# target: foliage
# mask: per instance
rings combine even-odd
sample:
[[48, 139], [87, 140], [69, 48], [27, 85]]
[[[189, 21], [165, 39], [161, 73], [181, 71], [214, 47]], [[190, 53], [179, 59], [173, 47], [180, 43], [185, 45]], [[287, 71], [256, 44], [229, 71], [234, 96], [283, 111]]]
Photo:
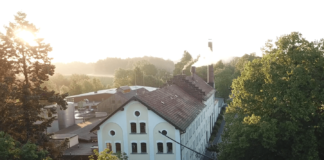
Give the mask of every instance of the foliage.
[[[0, 73], [0, 111], [1, 115], [0, 120], [0, 130], [12, 136], [16, 140], [23, 144], [27, 144], [28, 142], [37, 144], [40, 148], [48, 150], [53, 158], [54, 157], [58, 156], [60, 148], [49, 141], [49, 136], [44, 132], [54, 119], [54, 117], [47, 119], [40, 116], [41, 111], [43, 110], [45, 105], [55, 103], [59, 104], [64, 110], [66, 107], [66, 103], [63, 99], [68, 95], [64, 94], [59, 94], [49, 90], [45, 87], [40, 87], [44, 82], [48, 80], [49, 76], [54, 74], [55, 65], [51, 65], [51, 60], [48, 56], [48, 54], [52, 49], [49, 44], [45, 44], [42, 38], [35, 39], [35, 45], [32, 45], [17, 36], [18, 33], [24, 31], [29, 32], [34, 35], [39, 31], [32, 23], [26, 21], [26, 14], [19, 11], [15, 17], [15, 22], [5, 26], [6, 34], [0, 33]], [[56, 111], [49, 110], [50, 114]], [[65, 146], [66, 143], [60, 145]]]
[[256, 53], [252, 53], [250, 54], [246, 54], [241, 57], [237, 57], [232, 59], [229, 63], [224, 64], [221, 60], [217, 62], [214, 66], [215, 85], [216, 91], [217, 89], [216, 97], [221, 97], [227, 99], [231, 93], [231, 89], [232, 81], [238, 77], [239, 76], [240, 76], [242, 70], [247, 63], [253, 60], [259, 58], [254, 54]]
[[111, 152], [107, 147], [106, 149], [99, 153], [97, 150], [94, 150], [95, 156], [91, 155], [90, 157], [89, 155], [89, 160], [118, 160], [118, 157], [117, 156], [112, 154], [112, 150]]
[[56, 71], [57, 73], [66, 74], [87, 74], [108, 75], [113, 75], [115, 71], [116, 70], [120, 68], [125, 69], [132, 69], [135, 64], [141, 61], [147, 61], [154, 65], [158, 69], [162, 69], [171, 72], [174, 70], [174, 63], [170, 60], [165, 60], [161, 58], [144, 56], [144, 57], [129, 58], [125, 59], [108, 57], [108, 58], [100, 60], [94, 63], [73, 62], [69, 63], [55, 63], [56, 67], [57, 67]]
[[184, 74], [186, 75], [190, 75], [191, 74], [190, 72], [190, 68], [194, 63], [198, 61], [199, 57], [196, 58], [198, 59], [193, 59], [193, 58], [189, 52], [185, 51], [184, 52], [184, 53], [181, 59], [181, 61], [175, 64], [175, 69], [173, 71], [173, 75], [175, 75], [182, 74], [182, 70], [184, 70]]
[[213, 144], [213, 145], [208, 146], [210, 147], [206, 147], [207, 150], [211, 152], [215, 152], [218, 153], [219, 151], [217, 144]]
[[59, 92], [60, 94], [69, 93], [69, 95], [74, 95], [89, 92], [105, 89], [106, 87], [104, 86], [99, 78], [91, 78], [90, 76], [82, 74], [72, 74], [71, 76], [67, 77], [66, 77], [61, 74], [57, 73], [53, 75], [55, 76], [50, 77], [49, 80], [42, 84], [43, 87], [46, 86], [48, 90], [52, 90], [56, 92]]
[[34, 160], [41, 160], [45, 159], [45, 158], [48, 160], [52, 159], [46, 156], [48, 156], [48, 152], [45, 150], [40, 149], [38, 146], [28, 141], [26, 144], [22, 144], [19, 142], [15, 140], [9, 135], [3, 132], [0, 132], [0, 159], [3, 160], [29, 160], [33, 159]]
[[124, 160], [128, 160], [128, 157], [126, 153], [125, 152], [121, 153], [122, 152], [116, 152], [118, 153], [113, 153], [119, 158], [117, 159]]
[[130, 86], [131, 85], [138, 85], [155, 87], [159, 87], [163, 85], [169, 77], [170, 73], [165, 70], [158, 69], [152, 64], [146, 61], [141, 61], [135, 64], [133, 69], [125, 69], [119, 68], [119, 69], [115, 71], [114, 82], [114, 87], [126, 86], [126, 85]]
[[323, 55], [324, 43], [323, 39], [317, 42], [310, 42], [304, 39], [300, 33], [293, 32], [293, 33], [280, 37], [275, 44], [275, 48], [269, 41], [263, 50], [264, 56], [260, 59], [256, 59], [246, 64], [242, 72], [240, 77], [233, 81], [233, 101], [227, 108], [225, 116], [226, 124], [222, 138], [223, 142], [219, 144], [220, 153], [218, 159], [235, 160], [268, 159], [285, 160], [324, 159], [324, 140], [323, 136], [324, 130], [323, 102], [324, 96], [324, 83], [323, 79], [324, 71], [324, 59]]

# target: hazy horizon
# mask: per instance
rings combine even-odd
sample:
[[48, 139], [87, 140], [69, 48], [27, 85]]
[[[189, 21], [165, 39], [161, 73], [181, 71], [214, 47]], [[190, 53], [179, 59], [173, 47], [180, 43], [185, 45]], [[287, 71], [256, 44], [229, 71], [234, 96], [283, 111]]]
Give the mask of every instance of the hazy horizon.
[[[257, 56], [262, 56], [261, 49], [269, 38], [275, 41], [277, 37], [296, 31], [300, 32], [307, 40], [312, 41], [324, 38], [324, 24], [319, 20], [324, 12], [321, 7], [322, 1], [309, 1], [305, 2], [297, 1], [203, 1], [196, 2], [182, 1], [165, 1], [161, 2], [143, 1], [130, 1], [124, 2], [116, 1], [28, 1], [16, 0], [18, 1], [1, 1], [0, 5], [4, 7], [0, 11], [0, 26], [8, 26], [10, 22], [14, 22], [14, 16], [19, 11], [26, 13], [28, 20], [40, 28], [39, 37], [45, 38], [45, 42], [50, 43], [54, 50], [49, 53], [49, 57], [53, 57], [53, 63], [67, 63], [75, 61], [90, 63], [109, 57], [128, 58], [148, 56], [157, 57], [176, 62], [180, 60], [185, 50], [189, 52], [195, 58], [200, 54], [206, 54], [208, 39], [212, 39], [214, 51], [212, 61], [216, 62], [220, 59], [225, 59], [229, 57], [236, 57], [255, 52]], [[4, 27], [0, 27], [0, 32], [4, 33]]]

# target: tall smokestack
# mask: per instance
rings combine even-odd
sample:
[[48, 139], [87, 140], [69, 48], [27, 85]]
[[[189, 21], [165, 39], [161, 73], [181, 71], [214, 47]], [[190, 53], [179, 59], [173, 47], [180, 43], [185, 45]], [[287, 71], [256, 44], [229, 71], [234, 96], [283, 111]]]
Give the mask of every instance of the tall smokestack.
[[191, 66], [191, 71], [190, 69], [192, 77], [193, 79], [194, 77], [194, 76], [196, 68], [195, 66]]
[[213, 40], [209, 39], [208, 46], [209, 47], [212, 52], [213, 50], [212, 41]]
[[214, 72], [213, 65], [208, 65], [207, 68], [207, 83], [214, 88]]

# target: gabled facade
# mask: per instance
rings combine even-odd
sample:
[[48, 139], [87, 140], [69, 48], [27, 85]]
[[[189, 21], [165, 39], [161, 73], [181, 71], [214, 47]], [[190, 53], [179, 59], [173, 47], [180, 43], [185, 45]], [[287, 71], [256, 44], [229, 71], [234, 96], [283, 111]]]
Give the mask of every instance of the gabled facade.
[[215, 90], [211, 85], [195, 74], [193, 68], [191, 76], [180, 75], [176, 76], [169, 81], [167, 85], [154, 91], [135, 96], [126, 102], [95, 127], [91, 131], [97, 131], [99, 152], [109, 147], [113, 152], [126, 152], [130, 160], [164, 160], [168, 159], [185, 160], [197, 159], [194, 152], [182, 147], [170, 139], [159, 133], [159, 131], [178, 142], [203, 154], [205, 151], [213, 125], [216, 121], [218, 114], [218, 102], [215, 98]]

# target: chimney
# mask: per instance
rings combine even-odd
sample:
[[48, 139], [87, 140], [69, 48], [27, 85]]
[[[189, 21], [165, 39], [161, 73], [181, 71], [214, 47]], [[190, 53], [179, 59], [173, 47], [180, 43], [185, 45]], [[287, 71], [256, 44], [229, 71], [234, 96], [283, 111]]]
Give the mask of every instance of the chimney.
[[195, 66], [191, 66], [191, 71], [190, 69], [192, 77], [193, 79], [194, 77], [194, 76], [196, 68]]
[[209, 39], [208, 46], [209, 47], [212, 52], [213, 50], [212, 41], [213, 40]]
[[214, 88], [214, 72], [213, 65], [208, 65], [207, 68], [207, 83]]

